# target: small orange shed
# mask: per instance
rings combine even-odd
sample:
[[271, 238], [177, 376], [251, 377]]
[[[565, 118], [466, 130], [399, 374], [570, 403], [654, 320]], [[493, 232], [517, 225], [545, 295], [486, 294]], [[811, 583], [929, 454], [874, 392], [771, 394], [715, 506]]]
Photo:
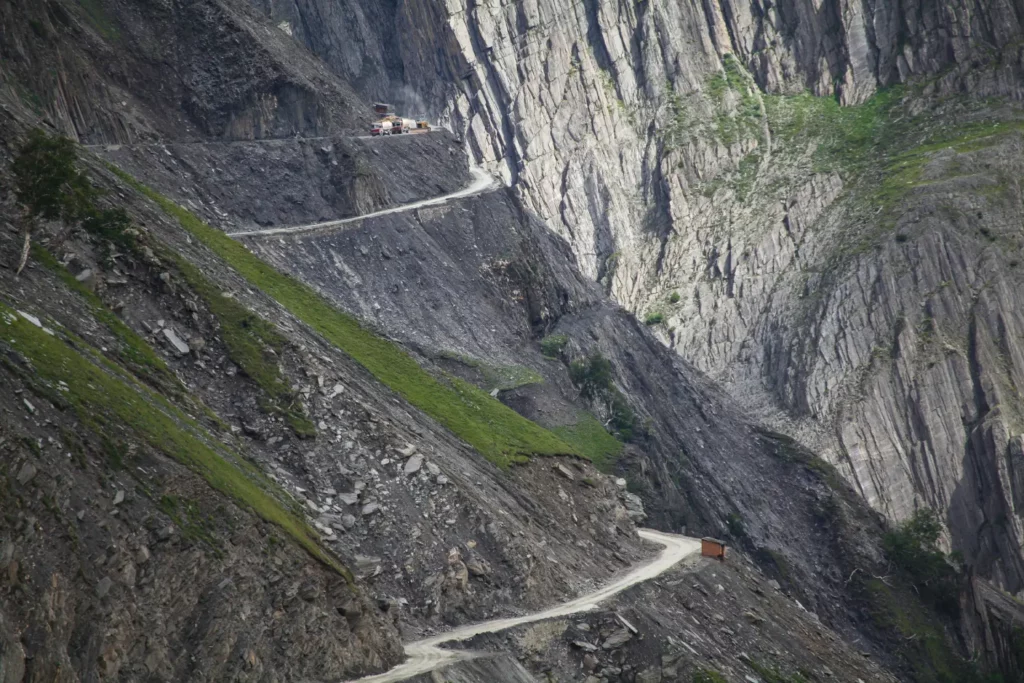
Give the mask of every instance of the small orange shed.
[[724, 561], [726, 554], [726, 545], [723, 541], [709, 537], [705, 537], [701, 539], [702, 551], [702, 555], [706, 557], [718, 558], [720, 561]]

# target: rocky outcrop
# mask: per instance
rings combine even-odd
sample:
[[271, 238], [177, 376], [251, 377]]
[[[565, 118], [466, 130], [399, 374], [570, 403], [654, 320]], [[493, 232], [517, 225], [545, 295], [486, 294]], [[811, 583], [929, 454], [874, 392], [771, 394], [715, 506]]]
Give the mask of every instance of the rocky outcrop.
[[[538, 423], [557, 429], [575, 423], [582, 408], [565, 364], [542, 357], [537, 340], [546, 333], [567, 335], [566, 358], [581, 358], [597, 353], [608, 359], [615, 384], [636, 413], [637, 437], [617, 465], [644, 496], [643, 510], [626, 496], [626, 510], [599, 514], [598, 521], [613, 514], [648, 515], [648, 523], [663, 528], [682, 528], [694, 534], [726, 534], [781, 558], [798, 599], [830, 622], [852, 629], [844, 603], [844, 582], [857, 563], [878, 561], [878, 548], [870, 538], [880, 530], [879, 520], [846, 500], [843, 487], [833, 490], [783, 444], [752, 429], [712, 384], [649, 334], [631, 315], [607, 302], [598, 286], [575, 271], [567, 245], [524, 210], [511, 191], [501, 190], [450, 206], [370, 219], [353, 228], [283, 238], [244, 238], [250, 249], [278, 267], [321, 285], [322, 294], [418, 349], [429, 359], [462, 358], [468, 365], [517, 363], [540, 376], [524, 385], [498, 392], [502, 399]], [[561, 499], [581, 483], [559, 473], [542, 498]], [[786, 505], [778, 505], [771, 491], [785, 491]], [[834, 513], [849, 521], [835, 524]], [[556, 490], [559, 479], [565, 482], [565, 491]]]
[[[978, 501], [1013, 500], [1012, 443], [1016, 433], [1003, 400], [994, 423], [973, 387], [1001, 375], [1002, 350], [980, 355], [971, 371], [970, 313], [948, 305], [961, 354], [922, 372], [918, 361], [879, 362], [906, 321], [905, 336], [936, 315], [920, 315], [917, 306], [945, 282], [942, 295], [967, 302], [986, 291], [979, 346], [1004, 337], [999, 319], [1016, 317], [1010, 296], [991, 297], [977, 280], [988, 238], [959, 245], [955, 222], [928, 222], [936, 232], [910, 254], [919, 277], [901, 279], [911, 247], [903, 241], [835, 268], [846, 235], [873, 220], [866, 213], [847, 213], [851, 177], [841, 169], [821, 170], [799, 140], [786, 138], [762, 93], [835, 95], [846, 104], [861, 103], [879, 87], [926, 77], [920, 95], [1020, 96], [1019, 6], [1004, 0], [981, 7], [823, 3], [565, 3], [553, 0], [501, 4], [355, 2], [339, 8], [317, 0], [273, 0], [193, 3], [135, 17], [115, 0], [103, 0], [87, 11], [58, 4], [8, 8], [3, 45], [5, 82], [30, 94], [62, 129], [87, 141], [126, 142], [154, 136], [250, 138], [322, 134], [366, 120], [338, 75], [367, 97], [391, 99], [406, 111], [434, 115], [462, 135], [476, 156], [513, 184], [523, 203], [569, 242], [580, 268], [638, 316], [659, 312], [667, 321], [655, 333], [703, 371], [731, 386], [735, 397], [762, 419], [796, 433], [829, 458], [875, 507], [897, 521], [923, 503], [950, 511], [951, 540], [1008, 588], [1020, 588], [1015, 520]], [[230, 214], [243, 223], [301, 222], [368, 210], [437, 190], [429, 180], [404, 193], [378, 175], [359, 176], [358, 155], [319, 150], [266, 155], [267, 184], [293, 189], [294, 206], [286, 212], [261, 200], [259, 185], [220, 206], [215, 188], [260, 168], [233, 162], [225, 172], [195, 178], [214, 222]], [[981, 439], [979, 457], [963, 448], [975, 426], [985, 423], [1007, 438]], [[949, 244], [976, 254], [951, 265]], [[986, 472], [978, 495], [968, 478], [980, 467]], [[301, 44], [320, 56], [335, 74], [307, 56]], [[1014, 169], [999, 162], [993, 182]], [[173, 55], [166, 41], [183, 31]], [[341, 175], [356, 178], [348, 189], [338, 186]], [[219, 54], [215, 63], [198, 57], [200, 51]], [[971, 191], [962, 184], [947, 187], [955, 194]], [[110, 68], [113, 50], [125, 58]]]
[[[950, 511], [951, 544], [1005, 588], [1020, 590], [1016, 330], [1013, 226], [1019, 224], [1015, 136], [977, 148], [989, 109], [934, 113], [936, 120], [976, 126], [953, 152], [933, 150], [897, 194], [872, 195], [843, 164], [820, 162], [821, 138], [803, 134], [802, 90], [861, 104], [881, 85], [922, 78], [908, 117], [952, 94], [1019, 96], [1018, 7], [1007, 2], [927, 8], [913, 1], [886, 8], [830, 2], [749, 3], [471, 2], [325, 3], [318, 0], [260, 0], [270, 23], [245, 3], [226, 0], [171, 4], [141, 18], [114, 0], [85, 6], [55, 2], [6, 8], [2, 71], [9, 96], [32, 102], [59, 128], [88, 142], [132, 142], [141, 138], [248, 139], [331, 133], [366, 121], [347, 87], [301, 50], [303, 42], [361, 92], [435, 115], [514, 188], [510, 193], [364, 223], [353, 230], [254, 249], [315, 285], [337, 303], [420, 350], [424, 363], [458, 365], [460, 355], [529, 367], [548, 381], [492, 390], [529, 416], [558, 428], [581, 407], [565, 367], [545, 361], [533, 342], [550, 331], [569, 335], [565, 361], [599, 352], [609, 360], [615, 384], [638, 413], [644, 441], [629, 445], [622, 462], [647, 497], [646, 512], [656, 523], [730, 534], [789, 566], [791, 588], [826, 618], [848, 626], [849, 557], [876, 562], [878, 521], [845, 501], [858, 515], [852, 537], [833, 529], [843, 487], [823, 484], [819, 464], [784, 440], [749, 429], [748, 415], [786, 427], [827, 456], [871, 503], [895, 520], [924, 503]], [[530, 534], [530, 488], [544, 479], [472, 493], [480, 462], [449, 436], [437, 436], [421, 467], [407, 474], [368, 417], [343, 425], [360, 401], [332, 403], [311, 381], [301, 393], [350, 462], [334, 481], [334, 449], [267, 440], [261, 455], [280, 465], [291, 488], [315, 481], [316, 525], [343, 554], [365, 557], [388, 612], [415, 583], [439, 575], [442, 602], [418, 605], [417, 619], [459, 621], [514, 602], [540, 600], [571, 591], [576, 566], [596, 576], [610, 572], [617, 543], [569, 504], [579, 492], [553, 488], [552, 499], [566, 502], [554, 527]], [[336, 151], [306, 149], [303, 142], [267, 160], [285, 166], [267, 182], [294, 189], [302, 208], [250, 205], [267, 183], [218, 202], [212, 157], [169, 151], [193, 165], [190, 189], [173, 188], [174, 168], [139, 160], [168, 191], [242, 223], [267, 223], [353, 212], [398, 201], [371, 178], [345, 187], [329, 170]], [[430, 511], [431, 562], [406, 571], [403, 555], [416, 546], [372, 548], [376, 531], [403, 531], [439, 489], [445, 504]], [[523, 559], [533, 541], [571, 537], [582, 523], [595, 543], [536, 563]], [[499, 534], [487, 530], [494, 499], [521, 518]], [[649, 322], [657, 338], [690, 361], [674, 356], [579, 273]], [[179, 337], [181, 357], [222, 366], [200, 343]], [[469, 539], [501, 539], [471, 572]], [[735, 398], [723, 397], [699, 370], [729, 385]], [[250, 303], [275, 317], [280, 311], [255, 294]], [[242, 433], [263, 441], [263, 427], [242, 422]], [[462, 510], [467, 520], [448, 525], [445, 507]], [[208, 383], [201, 365], [187, 368], [196, 384]], [[401, 442], [424, 427], [411, 417]], [[536, 214], [565, 241], [555, 239], [529, 215]], [[327, 172], [323, 188], [300, 187]], [[175, 247], [188, 252], [192, 242], [178, 236]]]
[[982, 579], [972, 578], [964, 597], [966, 612], [966, 631], [972, 647], [997, 662], [1007, 678], [1020, 678], [1024, 673], [1024, 653], [1021, 648], [1024, 643], [1024, 631], [1020, 625], [1024, 614], [1024, 610], [1019, 602]]
[[[132, 675], [156, 680], [351, 677], [385, 669], [401, 657], [396, 624], [411, 632], [536, 608], [576, 595], [648, 555], [620, 498], [621, 487], [587, 463], [560, 459], [573, 480], [553, 477], [550, 460], [504, 472], [383, 386], [364, 367], [311, 331], [183, 231], [182, 226], [92, 159], [88, 171], [107, 196], [117, 196], [145, 242], [113, 250], [84, 231], [47, 242], [61, 262], [35, 256], [19, 280], [7, 266], [0, 270], [0, 302], [34, 311], [14, 320], [53, 331], [129, 385], [129, 411], [92, 407], [79, 413], [55, 390], [32, 379], [45, 370], [73, 381], [65, 364], [50, 365], [5, 335], [0, 352], [0, 376], [8, 390], [0, 401], [0, 507], [11, 512], [0, 523], [0, 644], [6, 681], [72, 672], [81, 676]], [[252, 332], [261, 354], [309, 428], [300, 440], [258, 386], [251, 366], [237, 367], [237, 325]], [[187, 452], [222, 443], [229, 461], [191, 462], [165, 440], [146, 431], [154, 416], [144, 395], [196, 436]], [[0, 112], [2, 177], [23, 125]], [[269, 494], [251, 505], [234, 502], [238, 482], [253, 480]], [[7, 264], [22, 242], [16, 229], [0, 232], [0, 263]], [[239, 301], [242, 319], [218, 317], [217, 300]], [[466, 173], [463, 156], [447, 170], [453, 180]], [[17, 215], [9, 201], [0, 206], [5, 225]], [[91, 273], [92, 291], [70, 273]], [[37, 245], [52, 236], [53, 225], [35, 234]], [[178, 258], [194, 263], [191, 280]], [[158, 399], [143, 386], [162, 391]]]

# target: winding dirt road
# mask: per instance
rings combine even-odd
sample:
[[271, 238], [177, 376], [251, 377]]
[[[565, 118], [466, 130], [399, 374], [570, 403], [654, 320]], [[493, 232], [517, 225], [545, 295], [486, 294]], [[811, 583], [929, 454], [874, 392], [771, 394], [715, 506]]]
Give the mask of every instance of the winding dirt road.
[[665, 548], [657, 558], [593, 593], [581, 597], [575, 600], [526, 616], [494, 620], [461, 627], [430, 638], [405, 645], [406, 661], [385, 673], [358, 679], [352, 683], [395, 683], [477, 655], [470, 651], [448, 650], [439, 647], [445, 643], [467, 640], [481, 634], [497, 632], [525, 624], [584, 612], [596, 609], [599, 603], [633, 586], [658, 576], [685, 559], [700, 552], [700, 540], [641, 528], [638, 532], [643, 539], [662, 544]]
[[465, 188], [449, 194], [398, 206], [375, 212], [358, 216], [312, 224], [289, 227], [279, 227], [226, 233], [232, 237], [272, 236], [307, 232], [338, 227], [376, 217], [400, 213], [422, 208], [443, 204], [452, 200], [478, 195], [497, 188], [498, 184], [494, 178], [481, 169], [470, 168], [474, 181]]

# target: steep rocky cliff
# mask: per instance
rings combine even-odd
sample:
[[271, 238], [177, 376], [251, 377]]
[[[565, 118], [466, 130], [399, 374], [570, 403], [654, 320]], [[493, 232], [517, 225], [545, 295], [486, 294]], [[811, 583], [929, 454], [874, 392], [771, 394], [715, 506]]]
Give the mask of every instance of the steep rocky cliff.
[[[85, 475], [62, 460], [61, 414], [59, 371], [42, 388], [28, 379], [48, 358], [17, 351], [3, 379], [54, 404], [26, 432], [15, 420], [5, 489], [28, 513], [6, 520], [3, 652], [41, 653], [38, 672], [67, 656], [76, 671], [108, 666], [173, 679], [192, 665], [146, 656], [179, 641], [217, 676], [307, 676], [303, 650], [279, 648], [257, 668], [236, 645], [251, 613], [271, 644], [334, 631], [353, 634], [331, 652], [330, 676], [383, 668], [398, 656], [394, 622], [408, 635], [537, 606], [580, 592], [648, 553], [631, 531], [646, 514], [659, 527], [728, 535], [757, 559], [750, 591], [767, 571], [790, 598], [895, 671], [927, 681], [962, 673], [944, 632], [889, 570], [878, 543], [884, 526], [861, 499], [898, 521], [923, 502], [947, 511], [952, 542], [979, 575], [1015, 592], [1021, 588], [1017, 374], [1015, 286], [1020, 219], [1017, 7], [1009, 5], [881, 8], [832, 3], [536, 2], [494, 4], [211, 0], [157, 3], [51, 1], [0, 6], [5, 161], [29, 126], [50, 124], [225, 230], [344, 217], [451, 191], [469, 176], [460, 144], [513, 187], [463, 201], [292, 236], [246, 238], [241, 248], [168, 201], [90, 157], [89, 172], [142, 230], [146, 243], [124, 253], [96, 237], [47, 225], [39, 235], [57, 261], [36, 255], [23, 281], [5, 272], [0, 287], [9, 325], [46, 341], [32, 320], [60, 332], [61, 349], [134, 390], [153, 379], [124, 345], [154, 352], [187, 389], [168, 407], [139, 389], [194, 437], [267, 472], [266, 490], [300, 521], [300, 536], [261, 556], [264, 535], [280, 527], [191, 471], [180, 488], [166, 442], [143, 449], [144, 477], [108, 471], [103, 435], [88, 421]], [[456, 132], [365, 143], [351, 138], [373, 96], [438, 117]], [[44, 607], [63, 595], [35, 589], [70, 574], [84, 615], [97, 605], [144, 613], [129, 625], [107, 610], [104, 642], [50, 630]], [[150, 647], [148, 632], [170, 598], [158, 585], [208, 544], [211, 554], [182, 595], [204, 630], [182, 616]], [[994, 598], [977, 611], [992, 661], [1008, 661], [1013, 621]], [[59, 565], [68, 548], [31, 546], [38, 528], [87, 528], [92, 535], [76, 563]], [[247, 606], [217, 614], [215, 575], [231, 564], [249, 590]], [[20, 215], [5, 203], [2, 261], [16, 261]], [[831, 460], [852, 488], [799, 443], [751, 423], [750, 416], [795, 435]], [[141, 547], [168, 553], [132, 592]], [[679, 649], [669, 638], [637, 658], [646, 665]], [[99, 518], [70, 519], [81, 499], [95, 499]], [[36, 415], [31, 397], [12, 394], [5, 409]], [[337, 591], [340, 564], [353, 568], [358, 588]], [[156, 546], [168, 528], [190, 535], [180, 545]], [[106, 507], [101, 496], [130, 486], [138, 492]], [[828, 649], [805, 647], [815, 668], [827, 661]], [[207, 522], [219, 504], [230, 510], [221, 525]], [[310, 581], [274, 581], [296, 571]]]
[[660, 339], [719, 381], [761, 419], [794, 432], [828, 457], [873, 506], [898, 521], [925, 504], [946, 512], [953, 547], [1011, 592], [1021, 590], [1017, 398], [1019, 304], [1014, 299], [1020, 214], [1018, 121], [1021, 90], [1021, 3], [1008, 0], [990, 3], [658, 2], [395, 3], [382, 12], [377, 2], [352, 3], [342, 12], [315, 0], [264, 0], [256, 4], [369, 95], [414, 102], [405, 83], [415, 83], [415, 95], [466, 137], [476, 157], [504, 175], [531, 209], [568, 240], [584, 273], [601, 281], [619, 303], [656, 323]]

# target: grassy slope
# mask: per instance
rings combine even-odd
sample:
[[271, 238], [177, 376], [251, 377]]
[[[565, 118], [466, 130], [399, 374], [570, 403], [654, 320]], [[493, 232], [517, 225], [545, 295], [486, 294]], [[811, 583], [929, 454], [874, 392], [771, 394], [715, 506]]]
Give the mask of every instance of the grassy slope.
[[238, 273], [363, 366], [380, 381], [436, 420], [499, 466], [525, 461], [531, 455], [583, 454], [551, 432], [524, 418], [474, 386], [454, 378], [441, 381], [427, 372], [397, 345], [378, 336], [361, 326], [356, 319], [340, 311], [306, 285], [279, 272], [247, 250], [244, 246], [204, 223], [191, 213], [117, 169], [112, 169], [124, 180], [155, 202], [168, 214], [174, 217], [185, 229], [233, 267]]
[[624, 444], [607, 431], [597, 418], [586, 412], [581, 412], [575, 425], [552, 428], [552, 431], [583, 453], [601, 470], [606, 472], [611, 471], [613, 464], [623, 450]]
[[130, 430], [135, 437], [200, 474], [213, 488], [229, 496], [240, 505], [281, 528], [312, 555], [352, 582], [351, 574], [320, 546], [316, 535], [301, 518], [289, 511], [273, 493], [274, 487], [251, 465], [219, 442], [191, 418], [108, 360], [83, 341], [61, 333], [51, 334], [27, 321], [8, 307], [0, 303], [0, 325], [4, 340], [32, 363], [36, 381], [43, 381], [54, 395], [55, 403], [69, 403], [82, 423], [102, 438], [122, 426]]

